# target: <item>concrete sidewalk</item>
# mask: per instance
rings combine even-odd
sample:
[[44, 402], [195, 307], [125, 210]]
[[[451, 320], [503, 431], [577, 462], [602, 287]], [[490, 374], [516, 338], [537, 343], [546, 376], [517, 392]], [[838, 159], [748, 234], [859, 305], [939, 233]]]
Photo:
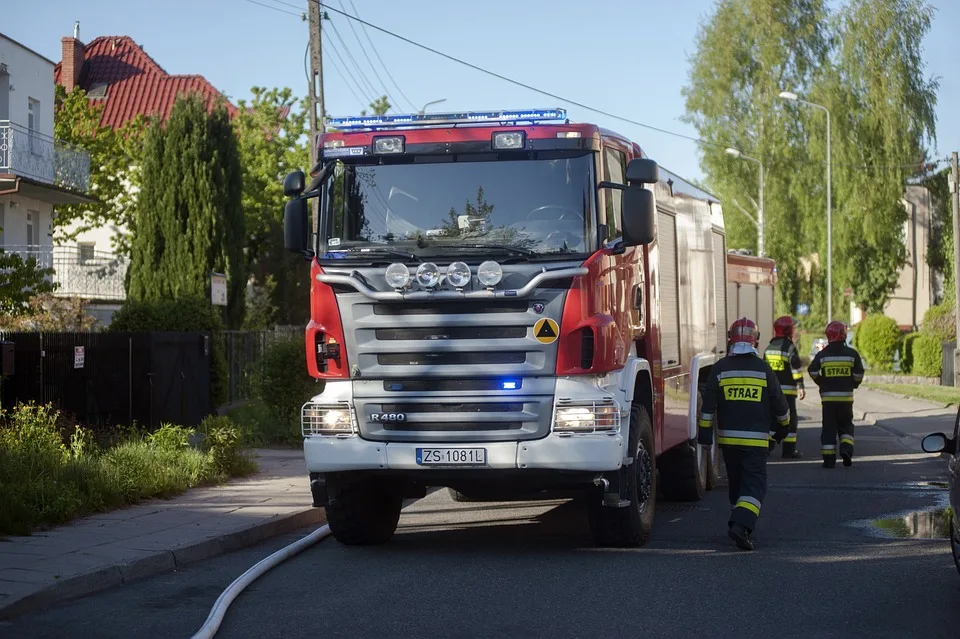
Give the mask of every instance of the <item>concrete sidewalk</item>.
[[60, 527], [25, 537], [11, 537], [0, 541], [0, 619], [7, 619], [44, 608], [62, 600], [82, 596], [134, 580], [173, 570], [187, 564], [254, 544], [264, 539], [323, 522], [323, 509], [313, 508], [302, 451], [296, 450], [255, 450], [258, 474], [216, 487], [193, 489], [172, 500], [151, 500], [132, 507], [90, 516]]
[[[865, 424], [874, 424], [879, 420], [907, 415], [925, 416], [956, 415], [957, 407], [892, 393], [860, 386], [854, 393], [854, 419]], [[819, 411], [821, 406], [818, 387], [806, 374], [804, 380], [806, 391], [806, 398], [799, 403], [810, 409]]]

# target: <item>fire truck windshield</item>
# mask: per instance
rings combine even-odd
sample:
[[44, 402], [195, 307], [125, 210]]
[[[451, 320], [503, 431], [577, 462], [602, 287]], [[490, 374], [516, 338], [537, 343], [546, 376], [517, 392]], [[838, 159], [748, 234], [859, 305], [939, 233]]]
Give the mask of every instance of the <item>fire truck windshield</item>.
[[519, 255], [578, 254], [589, 251], [587, 232], [594, 196], [593, 156], [589, 153], [548, 159], [480, 160], [481, 156], [462, 155], [434, 158], [404, 158], [403, 163], [372, 165], [338, 163], [327, 190], [324, 219], [327, 250], [392, 246], [421, 256], [456, 248], [512, 252]]

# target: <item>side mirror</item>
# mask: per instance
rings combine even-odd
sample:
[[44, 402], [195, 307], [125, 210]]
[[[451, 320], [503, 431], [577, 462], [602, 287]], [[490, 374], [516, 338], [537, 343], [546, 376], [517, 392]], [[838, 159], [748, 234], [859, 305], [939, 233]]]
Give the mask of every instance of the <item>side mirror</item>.
[[649, 184], [659, 182], [659, 166], [655, 161], [649, 158], [635, 158], [628, 163], [625, 177], [628, 184]]
[[953, 455], [956, 451], [955, 442], [949, 439], [944, 433], [939, 433], [930, 434], [923, 438], [921, 443], [921, 447], [924, 452], [933, 453], [945, 452]]
[[653, 193], [639, 185], [631, 185], [622, 191], [622, 200], [621, 221], [623, 242], [624, 246], [636, 246], [649, 244], [655, 237], [655, 202]]
[[301, 253], [308, 249], [308, 231], [309, 211], [306, 200], [300, 199], [293, 199], [286, 202], [284, 214], [284, 244], [286, 249], [292, 252]]
[[283, 184], [283, 192], [286, 197], [296, 197], [303, 193], [305, 186], [305, 173], [301, 170], [297, 170], [288, 174], [285, 178]]

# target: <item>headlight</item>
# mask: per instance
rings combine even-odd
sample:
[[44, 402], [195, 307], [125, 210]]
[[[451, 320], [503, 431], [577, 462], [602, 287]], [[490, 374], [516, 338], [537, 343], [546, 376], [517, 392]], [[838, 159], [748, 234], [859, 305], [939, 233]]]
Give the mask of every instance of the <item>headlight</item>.
[[348, 435], [356, 432], [354, 414], [350, 406], [345, 404], [337, 406], [320, 406], [312, 404], [306, 404], [302, 410], [302, 436], [321, 435]]
[[403, 263], [392, 263], [387, 268], [385, 272], [385, 279], [388, 285], [395, 289], [401, 289], [407, 286], [411, 278], [408, 268]]
[[570, 403], [558, 406], [553, 427], [554, 432], [585, 433], [614, 433], [620, 431], [620, 411], [619, 406], [613, 399], [581, 404]]
[[375, 138], [374, 143], [374, 150], [375, 154], [395, 154], [404, 152], [404, 138], [401, 136], [395, 136], [391, 137], [385, 137]]
[[416, 274], [417, 280], [421, 287], [430, 288], [436, 286], [440, 278], [440, 271], [437, 265], [431, 262], [427, 262], [421, 264], [418, 268]]
[[524, 132], [498, 132], [493, 135], [493, 145], [494, 149], [500, 149], [504, 150], [511, 149], [523, 149], [525, 137]]
[[447, 267], [446, 277], [447, 281], [456, 288], [462, 288], [470, 282], [471, 276], [471, 272], [469, 267], [466, 263], [460, 262], [453, 262]]
[[502, 279], [503, 274], [501, 266], [496, 261], [489, 260], [481, 263], [478, 269], [477, 276], [480, 283], [486, 287], [492, 287], [497, 285]]

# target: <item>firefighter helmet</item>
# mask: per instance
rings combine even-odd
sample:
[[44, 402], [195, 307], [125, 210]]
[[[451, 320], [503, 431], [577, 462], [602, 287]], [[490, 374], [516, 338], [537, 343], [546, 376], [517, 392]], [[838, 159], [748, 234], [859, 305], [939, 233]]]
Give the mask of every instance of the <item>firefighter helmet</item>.
[[789, 316], [781, 316], [775, 320], [773, 327], [775, 337], [792, 337], [794, 327], [796, 323], [793, 317]]
[[838, 342], [846, 341], [846, 328], [845, 324], [839, 321], [832, 321], [827, 326], [825, 331], [826, 337], [829, 343]]
[[728, 340], [731, 344], [740, 342], [750, 344], [756, 346], [759, 342], [760, 335], [756, 323], [744, 316], [736, 320], [730, 327], [728, 333]]

